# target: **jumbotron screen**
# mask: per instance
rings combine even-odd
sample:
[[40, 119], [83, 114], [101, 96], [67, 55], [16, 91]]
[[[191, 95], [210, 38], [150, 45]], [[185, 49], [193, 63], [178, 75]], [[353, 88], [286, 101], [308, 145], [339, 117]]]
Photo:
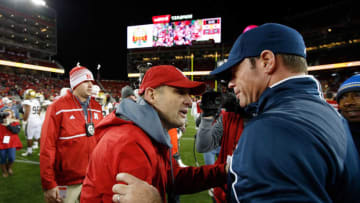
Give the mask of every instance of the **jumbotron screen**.
[[133, 26], [127, 26], [127, 49], [139, 48], [158, 47], [160, 46], [165, 47], [187, 45], [191, 45], [192, 41], [197, 41], [214, 40], [215, 43], [221, 43], [221, 18], [220, 17], [216, 18], [211, 18], [196, 20], [188, 20], [165, 23], [152, 24]]

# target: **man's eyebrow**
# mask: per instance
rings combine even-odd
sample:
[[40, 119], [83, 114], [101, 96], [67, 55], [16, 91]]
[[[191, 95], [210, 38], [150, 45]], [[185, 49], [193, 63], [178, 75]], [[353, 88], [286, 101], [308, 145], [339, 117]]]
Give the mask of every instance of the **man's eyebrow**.
[[190, 92], [190, 89], [186, 88], [175, 88], [175, 91], [181, 94], [185, 94]]

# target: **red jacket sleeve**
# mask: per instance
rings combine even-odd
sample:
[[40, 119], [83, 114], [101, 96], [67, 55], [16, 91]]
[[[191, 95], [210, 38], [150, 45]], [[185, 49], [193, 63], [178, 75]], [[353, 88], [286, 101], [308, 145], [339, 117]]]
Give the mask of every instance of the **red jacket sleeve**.
[[43, 125], [42, 126], [41, 134], [40, 159], [40, 173], [42, 186], [44, 190], [52, 189], [57, 186], [55, 179], [55, 173], [54, 166], [55, 162], [56, 146], [56, 141], [59, 135], [60, 125], [60, 121], [56, 117], [56, 110], [54, 105], [50, 105], [47, 110]]
[[[176, 194], [185, 194], [194, 193], [209, 189], [215, 187], [221, 186], [225, 184], [227, 179], [227, 174], [225, 168], [225, 164], [206, 165], [199, 167], [180, 167], [177, 162], [173, 158], [173, 163], [174, 183], [172, 189]], [[169, 177], [169, 181], [173, 181], [170, 179]]]

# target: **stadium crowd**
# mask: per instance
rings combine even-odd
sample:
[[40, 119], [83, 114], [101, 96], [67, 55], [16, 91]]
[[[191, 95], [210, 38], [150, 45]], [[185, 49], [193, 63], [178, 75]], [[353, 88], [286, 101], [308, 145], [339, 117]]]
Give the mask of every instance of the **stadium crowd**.
[[[20, 99], [23, 97], [24, 92], [28, 89], [34, 89], [37, 93], [41, 93], [46, 99], [50, 99], [50, 97], [55, 97], [59, 96], [61, 89], [65, 87], [69, 87], [69, 79], [63, 79], [52, 77], [45, 77], [41, 75], [8, 73], [0, 72], [0, 84], [1, 82], [0, 91], [0, 95], [4, 97], [7, 96], [11, 96]], [[101, 83], [104, 87], [107, 92], [113, 97], [121, 97], [121, 88], [130, 83], [122, 81], [102, 80]]]

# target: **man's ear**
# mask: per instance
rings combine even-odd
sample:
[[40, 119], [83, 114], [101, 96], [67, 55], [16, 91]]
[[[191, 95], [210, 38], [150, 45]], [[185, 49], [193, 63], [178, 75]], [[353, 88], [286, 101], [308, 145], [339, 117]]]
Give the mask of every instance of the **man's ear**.
[[261, 52], [260, 57], [261, 64], [267, 74], [272, 74], [276, 69], [276, 59], [275, 55], [272, 51], [268, 50], [265, 50]]
[[144, 96], [143, 96], [145, 100], [146, 101], [150, 104], [154, 104], [155, 100], [155, 98], [156, 90], [153, 88], [149, 87], [145, 89]]

